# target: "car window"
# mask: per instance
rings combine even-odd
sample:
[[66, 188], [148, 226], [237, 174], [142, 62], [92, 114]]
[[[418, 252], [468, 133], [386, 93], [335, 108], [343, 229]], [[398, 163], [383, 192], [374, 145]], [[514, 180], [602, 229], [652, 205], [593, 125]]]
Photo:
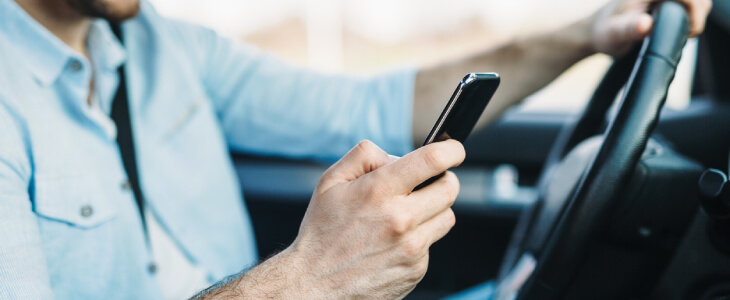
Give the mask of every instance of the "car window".
[[[586, 16], [605, 4], [607, 0], [557, 0], [553, 1], [533, 0], [508, 1], [490, 0], [459, 0], [455, 1], [425, 0], [264, 0], [151, 0], [156, 8], [164, 15], [205, 25], [229, 36], [257, 46], [295, 64], [328, 72], [345, 72], [363, 75], [407, 65], [429, 65], [490, 47], [495, 47], [507, 41], [565, 25]], [[517, 111], [569, 113], [578, 113], [611, 62], [611, 57], [597, 53], [572, 67], [550, 85], [526, 99]], [[666, 106], [675, 109], [683, 109], [689, 103], [692, 74], [696, 52], [696, 42], [691, 40], [686, 48]]]

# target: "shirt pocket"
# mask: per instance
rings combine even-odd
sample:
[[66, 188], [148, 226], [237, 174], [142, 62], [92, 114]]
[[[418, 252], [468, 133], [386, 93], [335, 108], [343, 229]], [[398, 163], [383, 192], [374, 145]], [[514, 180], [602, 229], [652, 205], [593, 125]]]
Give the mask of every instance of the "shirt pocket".
[[58, 178], [36, 178], [35, 183], [35, 192], [34, 207], [36, 214], [44, 218], [66, 223], [79, 228], [93, 228], [117, 216], [118, 209], [115, 203], [106, 195], [98, 181], [91, 177], [73, 176]]

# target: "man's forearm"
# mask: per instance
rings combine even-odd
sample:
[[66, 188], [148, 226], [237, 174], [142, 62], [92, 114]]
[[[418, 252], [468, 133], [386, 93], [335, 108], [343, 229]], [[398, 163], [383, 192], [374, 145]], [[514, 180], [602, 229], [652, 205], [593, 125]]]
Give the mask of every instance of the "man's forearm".
[[521, 39], [473, 56], [422, 70], [418, 73], [415, 86], [413, 129], [416, 146], [425, 138], [459, 80], [468, 72], [498, 72], [502, 79], [501, 84], [479, 122], [477, 128], [485, 125], [494, 120], [508, 108], [546, 85], [572, 65], [591, 54], [590, 25], [587, 18], [558, 30], [549, 33]]
[[295, 299], [307, 294], [312, 295], [313, 288], [305, 289], [300, 282], [303, 278], [297, 264], [291, 254], [291, 250], [288, 249], [265, 261], [251, 270], [232, 275], [203, 291], [191, 298], [196, 300], [221, 299]]

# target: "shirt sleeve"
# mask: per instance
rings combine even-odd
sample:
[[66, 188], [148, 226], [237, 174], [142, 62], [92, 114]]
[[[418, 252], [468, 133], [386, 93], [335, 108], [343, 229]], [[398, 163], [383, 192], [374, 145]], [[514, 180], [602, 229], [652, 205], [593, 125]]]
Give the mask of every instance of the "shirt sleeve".
[[404, 69], [367, 77], [361, 77], [316, 72], [292, 66], [256, 49], [222, 37], [207, 29], [181, 23], [177, 26], [186, 26], [183, 39], [194, 43], [196, 61], [200, 62], [201, 77], [220, 117], [222, 127], [232, 150], [261, 154], [322, 159], [336, 159], [343, 155], [360, 140], [369, 139], [391, 154], [402, 155], [412, 150], [412, 112], [415, 69]]
[[45, 256], [42, 249], [37, 217], [33, 213], [28, 191], [31, 174], [31, 166], [23, 139], [18, 126], [0, 99], [0, 299], [53, 299], [50, 285]]

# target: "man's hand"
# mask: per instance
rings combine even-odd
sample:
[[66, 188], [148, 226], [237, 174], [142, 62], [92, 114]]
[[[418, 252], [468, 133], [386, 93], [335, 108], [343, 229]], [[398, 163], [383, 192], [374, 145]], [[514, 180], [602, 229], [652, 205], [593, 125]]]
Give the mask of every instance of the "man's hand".
[[363, 297], [377, 299], [403, 298], [421, 280], [427, 270], [430, 245], [440, 239], [453, 227], [455, 220], [451, 207], [459, 191], [459, 184], [455, 175], [450, 172], [432, 184], [416, 192], [410, 192], [420, 183], [461, 163], [465, 156], [463, 146], [458, 141], [451, 140], [425, 146], [391, 163], [387, 154], [369, 141], [363, 141], [327, 171], [321, 178], [300, 228], [299, 236], [289, 249], [303, 272], [299, 284], [310, 289], [307, 293], [316, 297], [341, 298]]
[[[592, 34], [593, 38], [593, 47], [596, 52], [602, 52], [611, 55], [620, 55], [629, 50], [633, 44], [647, 35], [651, 30], [653, 23], [652, 16], [648, 13], [650, 6], [661, 1], [653, 0], [616, 0], [610, 2], [591, 17], [593, 26]], [[711, 0], [676, 0], [687, 8], [690, 24], [690, 36], [699, 35], [704, 29], [706, 18], [712, 6]]]
[[278, 299], [332, 299], [355, 298], [390, 299], [402, 298], [413, 289], [425, 274], [428, 264], [430, 245], [440, 239], [453, 227], [455, 220], [451, 207], [459, 191], [459, 184], [455, 175], [449, 172], [430, 185], [415, 192], [413, 188], [428, 179], [460, 164], [465, 156], [463, 146], [453, 139], [428, 145], [392, 162], [386, 153], [369, 141], [363, 141], [324, 173], [317, 186], [301, 225], [298, 237], [290, 247], [245, 274], [237, 274], [197, 295], [196, 299], [240, 298], [245, 299], [273, 298]]

